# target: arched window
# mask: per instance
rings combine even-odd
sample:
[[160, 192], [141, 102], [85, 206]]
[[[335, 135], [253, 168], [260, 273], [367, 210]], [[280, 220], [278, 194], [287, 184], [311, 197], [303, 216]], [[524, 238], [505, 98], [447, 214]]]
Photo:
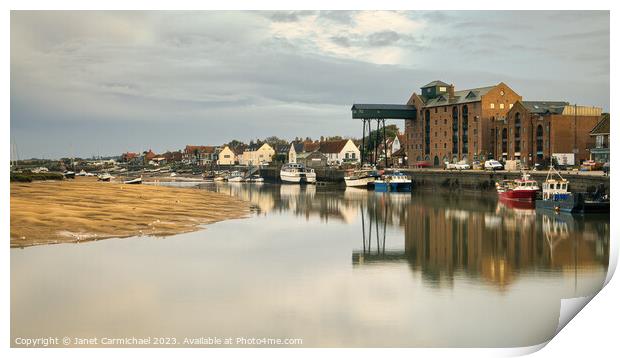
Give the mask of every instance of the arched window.
[[543, 127], [542, 125], [538, 125], [536, 131], [536, 157], [539, 161], [543, 159]]
[[458, 134], [459, 130], [458, 119], [458, 109], [455, 105], [452, 109], [452, 153], [454, 154], [458, 154], [458, 139], [459, 135]]
[[427, 109], [425, 113], [425, 154], [430, 154], [430, 110]]
[[462, 108], [462, 154], [467, 154], [468, 152], [468, 107], [469, 106], [465, 105]]
[[501, 145], [502, 149], [502, 156], [503, 154], [503, 153], [507, 153], [507, 146], [508, 132], [507, 128], [503, 128], [502, 131], [501, 139], [502, 143]]
[[515, 133], [514, 152], [517, 153], [521, 151], [521, 117], [519, 112], [518, 111], [515, 115], [514, 126], [515, 124]]
[[422, 157], [421, 159], [421, 156], [417, 156], [416, 159], [416, 161], [419, 161], [417, 162], [421, 161]]
[[435, 167], [439, 166], [440, 162], [439, 163], [439, 158], [440, 157], [436, 156], [434, 158], [434, 165]]

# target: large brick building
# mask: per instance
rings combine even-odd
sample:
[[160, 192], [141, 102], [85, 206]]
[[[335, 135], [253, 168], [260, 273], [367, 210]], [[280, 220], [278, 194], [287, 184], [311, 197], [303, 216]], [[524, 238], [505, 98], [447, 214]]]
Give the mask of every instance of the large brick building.
[[567, 102], [518, 101], [503, 119], [495, 121], [495, 130], [493, 134], [494, 148], [493, 152], [495, 158], [506, 160], [519, 160], [523, 163], [531, 166], [536, 163], [540, 164], [548, 161], [553, 153], [575, 153], [575, 163], [590, 159], [588, 150], [594, 146], [595, 140], [589, 133], [601, 119], [602, 108], [571, 105]]
[[503, 83], [492, 86], [455, 91], [454, 86], [440, 81], [434, 81], [421, 88], [421, 94], [413, 93], [407, 104], [417, 109], [417, 118], [406, 121], [405, 131], [407, 143], [406, 148], [410, 165], [415, 165], [415, 162], [426, 161], [435, 166], [443, 165], [443, 162], [465, 160], [469, 162], [476, 160], [483, 160], [493, 154], [492, 132], [494, 120], [505, 117], [516, 101], [521, 100], [521, 96]]
[[413, 93], [406, 104], [416, 109], [414, 119], [405, 120], [406, 150], [410, 166], [415, 166], [416, 162], [425, 161], [437, 167], [448, 161], [455, 162], [462, 160], [469, 162], [491, 158], [502, 160], [519, 160], [528, 165], [548, 161], [552, 153], [576, 153], [575, 160], [579, 162], [588, 158], [587, 148], [593, 147], [593, 138], [588, 134], [601, 118], [601, 109], [596, 107], [572, 106], [565, 102], [522, 101], [522, 97], [503, 82], [492, 86], [455, 91], [454, 86], [440, 81], [434, 81], [420, 88], [421, 94]]

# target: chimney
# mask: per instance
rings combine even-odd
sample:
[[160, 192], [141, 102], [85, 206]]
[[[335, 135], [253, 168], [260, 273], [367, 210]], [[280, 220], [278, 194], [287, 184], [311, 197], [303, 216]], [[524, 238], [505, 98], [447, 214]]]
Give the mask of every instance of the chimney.
[[454, 96], [454, 86], [452, 83], [448, 88], [448, 94], [449, 98], [455, 97]]

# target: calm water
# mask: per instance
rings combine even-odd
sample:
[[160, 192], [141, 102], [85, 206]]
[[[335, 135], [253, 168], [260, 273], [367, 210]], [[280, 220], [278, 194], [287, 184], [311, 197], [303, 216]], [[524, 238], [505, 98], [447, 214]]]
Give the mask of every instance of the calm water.
[[437, 193], [383, 194], [349, 189], [341, 191], [310, 187], [238, 184], [224, 184], [195, 190], [215, 190], [253, 202], [257, 211], [251, 218], [217, 223], [197, 232], [165, 238], [134, 238], [11, 250], [11, 324], [12, 346], [18, 337], [175, 337], [179, 343], [189, 338], [301, 338], [305, 347], [347, 346], [352, 347], [383, 346], [414, 347], [443, 346], [530, 346], [550, 339], [556, 330], [561, 298], [590, 295], [600, 289], [605, 279], [609, 252], [609, 216], [579, 217], [505, 207], [492, 196], [485, 197]]

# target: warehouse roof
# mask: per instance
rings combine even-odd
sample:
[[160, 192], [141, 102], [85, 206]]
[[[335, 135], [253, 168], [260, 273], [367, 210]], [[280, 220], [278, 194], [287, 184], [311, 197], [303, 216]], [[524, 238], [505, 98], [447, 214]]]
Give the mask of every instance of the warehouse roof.
[[422, 97], [425, 102], [425, 107], [432, 107], [450, 105], [467, 103], [480, 101], [482, 96], [489, 92], [491, 90], [497, 86], [487, 86], [489, 87], [484, 87], [455, 91], [453, 96], [450, 96], [446, 93], [430, 99], [426, 98], [423, 95]]
[[569, 104], [568, 102], [558, 101], [522, 101], [523, 106], [531, 113], [542, 114], [550, 113], [553, 114], [562, 114], [566, 105], [567, 107]]

